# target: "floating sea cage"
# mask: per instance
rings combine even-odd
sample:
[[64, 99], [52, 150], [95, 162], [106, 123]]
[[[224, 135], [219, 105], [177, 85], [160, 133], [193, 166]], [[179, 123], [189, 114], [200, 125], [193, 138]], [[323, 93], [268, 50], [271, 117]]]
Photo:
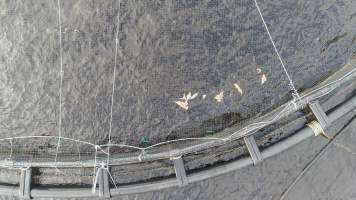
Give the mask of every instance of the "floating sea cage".
[[[35, 114], [11, 109], [4, 133], [12, 136], [0, 138], [0, 174], [9, 174], [0, 177], [5, 195], [13, 195], [13, 186], [18, 186], [19, 197], [87, 197], [97, 195], [103, 197], [184, 185], [229, 172], [248, 165], [256, 164], [312, 135], [322, 135], [331, 123], [356, 107], [355, 100], [352, 96], [356, 85], [355, 59], [350, 52], [343, 54], [345, 63], [329, 67], [327, 61], [315, 61], [317, 55], [302, 57], [309, 52], [308, 47], [317, 45], [326, 46], [323, 42], [317, 44], [311, 43], [312, 38], [297, 39], [297, 44], [289, 49], [282, 41], [277, 18], [267, 10], [267, 3], [260, 6], [257, 0], [225, 1], [144, 1], [132, 2], [128, 0], [98, 2], [73, 2], [57, 0], [56, 3], [44, 1], [42, 10], [36, 12], [36, 7], [18, 2], [5, 4], [7, 16], [1, 21], [8, 32], [22, 31], [21, 27], [6, 25], [12, 20], [20, 20], [29, 31], [22, 34], [32, 39], [20, 55], [24, 56], [24, 65], [34, 65], [33, 76], [37, 77], [37, 70], [42, 68], [49, 73], [38, 77], [44, 77], [49, 86], [25, 90], [25, 102], [36, 104], [38, 94], [47, 95], [48, 106], [39, 106], [38, 111], [49, 119], [31, 119]], [[42, 63], [26, 63], [26, 60], [37, 60]], [[30, 37], [36, 30], [40, 31], [35, 38]], [[312, 67], [307, 67], [313, 61], [318, 62]], [[9, 102], [11, 108], [11, 95], [7, 95]], [[13, 37], [8, 39], [17, 45]], [[328, 48], [322, 48], [325, 56]], [[89, 23], [79, 24], [83, 19]], [[23, 109], [32, 109], [31, 104]], [[43, 45], [35, 41], [46, 41]]]

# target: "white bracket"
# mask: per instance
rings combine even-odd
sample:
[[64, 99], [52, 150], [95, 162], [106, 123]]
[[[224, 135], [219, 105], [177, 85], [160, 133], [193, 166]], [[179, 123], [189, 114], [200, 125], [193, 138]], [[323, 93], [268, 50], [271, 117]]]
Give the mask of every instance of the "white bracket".
[[326, 114], [322, 108], [319, 102], [320, 101], [314, 101], [316, 102], [311, 102], [308, 104], [310, 109], [322, 128], [326, 128], [329, 124], [330, 122]]
[[189, 184], [188, 180], [184, 166], [183, 160], [181, 156], [179, 157], [170, 158], [173, 162], [177, 179], [178, 185], [179, 186], [184, 186]]
[[96, 175], [95, 177], [95, 181], [93, 185], [92, 191], [95, 193], [97, 185], [99, 186], [99, 197], [102, 198], [109, 198], [111, 197], [110, 190], [109, 180], [108, 173], [108, 168], [104, 168], [106, 167], [102, 165], [101, 167], [97, 169]]
[[251, 158], [253, 160], [254, 166], [263, 160], [263, 158], [259, 149], [257, 145], [253, 135], [251, 135], [243, 138], [246, 145], [248, 151], [249, 151]]
[[19, 195], [21, 199], [30, 199], [31, 197], [31, 176], [32, 172], [31, 168], [27, 167], [29, 168], [23, 168], [21, 169], [20, 184], [19, 191]]

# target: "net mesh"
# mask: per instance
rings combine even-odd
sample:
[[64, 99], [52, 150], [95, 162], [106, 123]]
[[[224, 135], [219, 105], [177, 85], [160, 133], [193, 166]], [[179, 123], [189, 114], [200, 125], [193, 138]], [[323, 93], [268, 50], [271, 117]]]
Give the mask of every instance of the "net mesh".
[[[242, 154], [247, 151], [239, 138], [259, 132], [262, 139], [266, 132], [260, 130], [283, 119], [304, 106], [310, 101], [326, 95], [339, 86], [339, 82], [353, 75], [353, 71], [324, 87], [301, 95], [301, 91], [314, 85], [338, 69], [339, 63], [332, 64], [323, 57], [335, 51], [328, 51], [330, 41], [324, 43], [323, 55], [308, 53], [315, 42], [310, 40], [327, 28], [326, 22], [321, 24], [321, 29], [309, 34], [301, 32], [296, 35], [297, 39], [285, 44], [283, 27], [279, 18], [286, 5], [282, 2], [263, 2], [260, 7], [258, 1], [251, 0], [229, 1], [149, 1], [109, 0], [100, 2], [83, 0], [71, 1], [22, 1], [2, 2], [1, 30], [3, 37], [2, 65], [11, 67], [5, 70], [4, 80], [0, 86], [2, 98], [0, 106], [2, 111], [0, 133], [3, 137], [0, 141], [1, 166], [9, 168], [36, 166], [60, 168], [81, 167], [94, 167], [94, 172], [74, 172], [85, 178], [79, 182], [86, 183], [95, 175], [95, 167], [102, 163], [110, 164], [139, 162], [143, 160], [161, 160], [174, 156], [187, 155], [188, 168], [196, 168], [194, 161], [200, 154], [211, 154], [219, 149], [234, 149]], [[353, 52], [349, 49], [336, 55], [344, 60]], [[297, 13], [290, 13], [286, 24], [295, 22], [292, 15]], [[115, 178], [121, 172], [119, 167], [113, 169]], [[172, 173], [171, 165], [160, 175]], [[39, 175], [36, 180], [40, 183], [41, 179]], [[54, 180], [43, 181], [51, 184]]]

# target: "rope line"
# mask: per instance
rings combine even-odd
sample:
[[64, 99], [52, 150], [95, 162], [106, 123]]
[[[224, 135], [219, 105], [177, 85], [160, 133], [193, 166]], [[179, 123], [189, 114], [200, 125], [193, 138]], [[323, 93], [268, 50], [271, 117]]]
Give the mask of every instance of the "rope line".
[[121, 0], [119, 0], [118, 3], [119, 5], [117, 17], [117, 23], [115, 41], [115, 46], [114, 65], [112, 82], [112, 91], [111, 98], [110, 117], [109, 129], [108, 138], [108, 153], [109, 153], [107, 157], [107, 164], [109, 164], [110, 154], [111, 135], [112, 129], [113, 111], [114, 98], [115, 92], [116, 71], [117, 63], [117, 58], [119, 42], [119, 38], [118, 38], [120, 27], [120, 16]]
[[107, 167], [106, 169], [110, 177], [110, 178], [112, 181], [116, 189], [118, 189], [118, 187], [115, 180], [114, 179], [111, 173], [110, 172], [109, 168]]
[[98, 147], [99, 146], [95, 145], [95, 150], [94, 159], [93, 174], [93, 186], [92, 191], [95, 192], [95, 190], [97, 183], [96, 169], [97, 165], [97, 157]]
[[62, 36], [61, 17], [61, 13], [60, 0], [57, 0], [58, 10], [58, 15], [59, 33], [59, 46], [60, 46], [59, 50], [60, 58], [60, 76], [59, 95], [59, 110], [58, 129], [58, 134], [59, 136], [56, 151], [55, 158], [55, 162], [57, 162], [59, 147], [60, 149], [60, 139], [62, 135], [61, 131], [62, 121], [62, 93], [63, 75], [63, 65], [62, 46]]
[[10, 140], [11, 149], [10, 156], [10, 160], [12, 160], [13, 150], [13, 139]]
[[313, 132], [315, 136], [321, 135], [327, 138], [329, 138], [326, 134], [324, 130], [321, 126], [319, 122], [315, 121], [313, 121], [307, 124], [307, 125]]
[[286, 75], [289, 81], [289, 84], [295, 96], [299, 101], [300, 97], [300, 96], [294, 84], [292, 79], [289, 74], [286, 67], [285, 66], [283, 59], [282, 59], [278, 50], [276, 46], [272, 36], [266, 23], [262, 13], [258, 4], [257, 0], [254, 0], [255, 4], [261, 19], [263, 23], [270, 40], [273, 46], [274, 50], [277, 55], [279, 60]]

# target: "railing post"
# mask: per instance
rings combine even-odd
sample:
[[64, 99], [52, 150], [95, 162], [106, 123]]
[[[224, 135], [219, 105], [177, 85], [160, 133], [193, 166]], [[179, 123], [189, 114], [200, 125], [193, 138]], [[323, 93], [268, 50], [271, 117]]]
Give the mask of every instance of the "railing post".
[[183, 160], [181, 156], [177, 157], [170, 158], [173, 162], [175, 170], [177, 180], [178, 184], [178, 186], [183, 186], [188, 185], [188, 180], [184, 166]]
[[98, 193], [100, 198], [110, 198], [111, 196], [110, 191], [110, 187], [108, 173], [108, 168], [104, 168], [106, 167], [103, 165], [99, 168], [98, 168], [96, 173], [95, 180], [93, 187], [93, 191], [95, 194], [97, 184], [99, 188]]
[[252, 160], [253, 160], [254, 166], [263, 160], [263, 158], [259, 149], [257, 145], [253, 135], [251, 135], [243, 138]]
[[319, 101], [313, 101], [315, 102], [310, 102], [308, 105], [311, 111], [316, 119], [319, 123], [322, 128], [326, 128], [329, 124], [330, 123], [328, 118], [326, 114], [320, 104]]
[[20, 184], [19, 191], [19, 195], [21, 199], [30, 199], [31, 197], [31, 176], [32, 172], [31, 168], [27, 167], [29, 168], [23, 168], [21, 169]]

